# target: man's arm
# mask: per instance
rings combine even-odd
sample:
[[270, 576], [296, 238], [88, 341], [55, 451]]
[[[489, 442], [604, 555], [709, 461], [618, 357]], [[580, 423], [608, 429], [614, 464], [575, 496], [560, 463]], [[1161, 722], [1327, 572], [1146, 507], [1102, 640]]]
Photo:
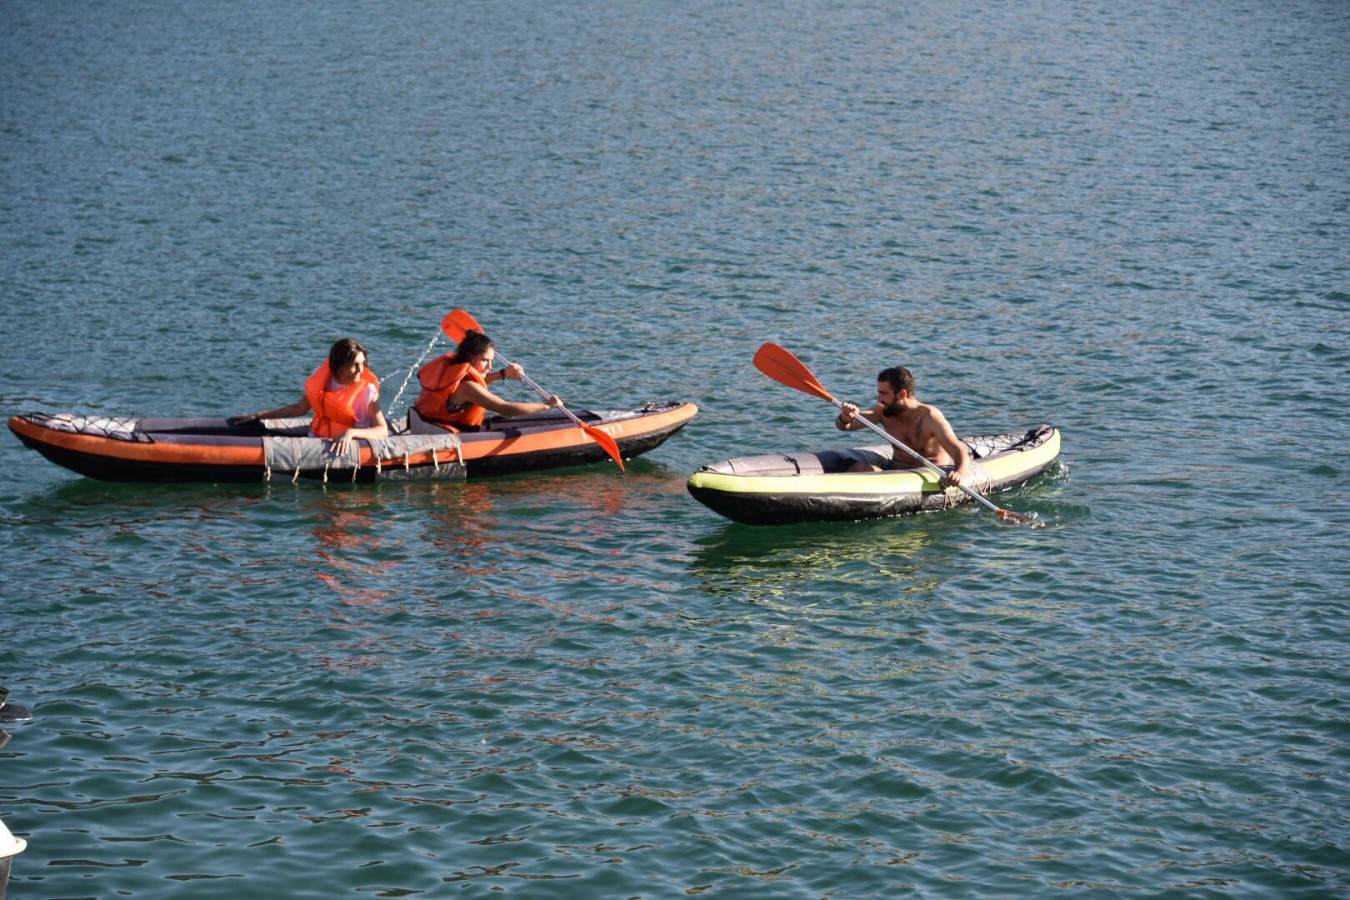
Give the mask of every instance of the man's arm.
[[835, 425], [838, 430], [847, 431], [859, 430], [867, 426], [858, 420], [862, 418], [875, 424], [881, 424], [881, 413], [879, 405], [860, 413], [857, 405], [845, 402], [842, 406], [841, 410], [835, 421]]
[[930, 425], [939, 444], [955, 463], [955, 468], [947, 477], [947, 482], [954, 486], [960, 484], [968, 474], [971, 457], [968, 447], [959, 439], [941, 411], [931, 407]]

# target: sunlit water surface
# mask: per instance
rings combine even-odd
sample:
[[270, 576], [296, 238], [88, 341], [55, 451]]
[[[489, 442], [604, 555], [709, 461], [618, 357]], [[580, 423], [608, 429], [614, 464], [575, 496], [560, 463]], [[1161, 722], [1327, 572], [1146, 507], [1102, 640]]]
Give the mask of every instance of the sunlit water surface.
[[[539, 381], [581, 407], [688, 399], [702, 408], [690, 427], [621, 474], [613, 465], [482, 482], [349, 487], [110, 485], [82, 479], [0, 441], [1, 683], [36, 714], [0, 750], [0, 815], [29, 848], [14, 860], [11, 897], [443, 896], [504, 890], [549, 897], [1341, 896], [1350, 886], [1347, 779], [1347, 428], [1350, 16], [1339, 3], [1200, 4], [534, 3], [135, 5], [20, 1], [0, 13], [0, 336], [3, 410], [219, 416], [287, 402], [335, 336], [359, 335], [391, 399], [452, 306], [468, 308]], [[903, 362], [962, 432], [997, 432], [1051, 421], [1065, 433], [1061, 464], [999, 502], [1041, 518], [1038, 530], [1007, 526], [979, 508], [883, 522], [754, 529], [725, 522], [687, 497], [683, 481], [698, 465], [737, 455], [841, 445], [829, 406], [763, 379], [749, 361], [765, 339], [793, 348], [839, 396], [868, 401], [877, 369]]]

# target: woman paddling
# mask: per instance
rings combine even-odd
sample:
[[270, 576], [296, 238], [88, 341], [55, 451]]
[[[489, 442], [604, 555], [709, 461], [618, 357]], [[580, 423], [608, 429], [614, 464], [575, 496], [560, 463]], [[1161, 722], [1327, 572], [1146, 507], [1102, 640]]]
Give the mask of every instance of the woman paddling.
[[494, 343], [481, 331], [471, 330], [466, 333], [454, 352], [445, 354], [424, 366], [417, 374], [422, 390], [413, 406], [424, 420], [454, 431], [477, 431], [482, 425], [488, 411], [504, 416], [517, 416], [540, 412], [561, 406], [562, 402], [556, 395], [550, 396], [547, 403], [505, 401], [487, 388], [489, 384], [511, 378], [522, 379], [523, 368], [514, 363], [498, 371], [491, 371], [496, 352]]
[[313, 409], [314, 417], [310, 426], [310, 436], [333, 440], [333, 450], [339, 454], [349, 453], [355, 440], [385, 438], [389, 433], [388, 424], [379, 405], [379, 380], [366, 366], [367, 352], [362, 344], [351, 338], [343, 338], [333, 344], [326, 362], [322, 363], [306, 381], [302, 398], [290, 405], [272, 410], [235, 417], [229, 420], [232, 425], [258, 420], [301, 416]]

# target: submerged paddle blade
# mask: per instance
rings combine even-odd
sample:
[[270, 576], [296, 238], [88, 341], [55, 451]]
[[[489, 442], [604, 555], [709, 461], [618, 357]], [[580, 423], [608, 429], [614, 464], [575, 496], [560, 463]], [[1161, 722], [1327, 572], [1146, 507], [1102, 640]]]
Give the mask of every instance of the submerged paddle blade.
[[583, 432], [605, 450], [608, 455], [616, 462], [622, 471], [626, 471], [617, 443], [609, 434], [597, 428], [578, 422], [579, 426]]
[[833, 403], [835, 399], [802, 362], [789, 351], [775, 343], [767, 342], [760, 347], [753, 359], [753, 364], [765, 375], [787, 386]]
[[457, 344], [461, 342], [469, 331], [484, 331], [472, 315], [461, 309], [456, 308], [446, 315], [441, 322], [441, 329], [449, 338]]
[[1024, 525], [1034, 528], [1045, 527], [1034, 514], [1022, 514], [1001, 507], [997, 509], [997, 514], [1000, 519], [1011, 522], [1018, 525]]

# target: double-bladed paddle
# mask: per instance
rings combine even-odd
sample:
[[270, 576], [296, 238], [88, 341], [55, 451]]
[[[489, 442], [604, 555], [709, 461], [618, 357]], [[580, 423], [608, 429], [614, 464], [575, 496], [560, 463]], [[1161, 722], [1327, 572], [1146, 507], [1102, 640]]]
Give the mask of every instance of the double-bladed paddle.
[[[469, 331], [477, 331], [486, 333], [474, 318], [464, 310], [456, 308], [446, 315], [441, 324], [442, 331], [458, 345]], [[617, 444], [613, 437], [600, 429], [586, 424], [564, 406], [557, 407], [598, 445], [624, 470], [624, 464]], [[551, 395], [543, 389], [526, 374], [522, 373], [522, 379], [543, 398], [547, 400]], [[497, 357], [504, 365], [509, 366], [509, 361], [498, 352]]]
[[[762, 345], [754, 356], [753, 363], [762, 373], [784, 385], [827, 401], [842, 410], [844, 403], [833, 396], [801, 361], [785, 348], [770, 342]], [[943, 469], [890, 434], [885, 429], [863, 417], [860, 412], [857, 419], [918, 462], [932, 470], [945, 480], [947, 473]], [[1005, 520], [1018, 524], [1035, 525], [1031, 517], [999, 507], [977, 492], [961, 483], [958, 488]]]

